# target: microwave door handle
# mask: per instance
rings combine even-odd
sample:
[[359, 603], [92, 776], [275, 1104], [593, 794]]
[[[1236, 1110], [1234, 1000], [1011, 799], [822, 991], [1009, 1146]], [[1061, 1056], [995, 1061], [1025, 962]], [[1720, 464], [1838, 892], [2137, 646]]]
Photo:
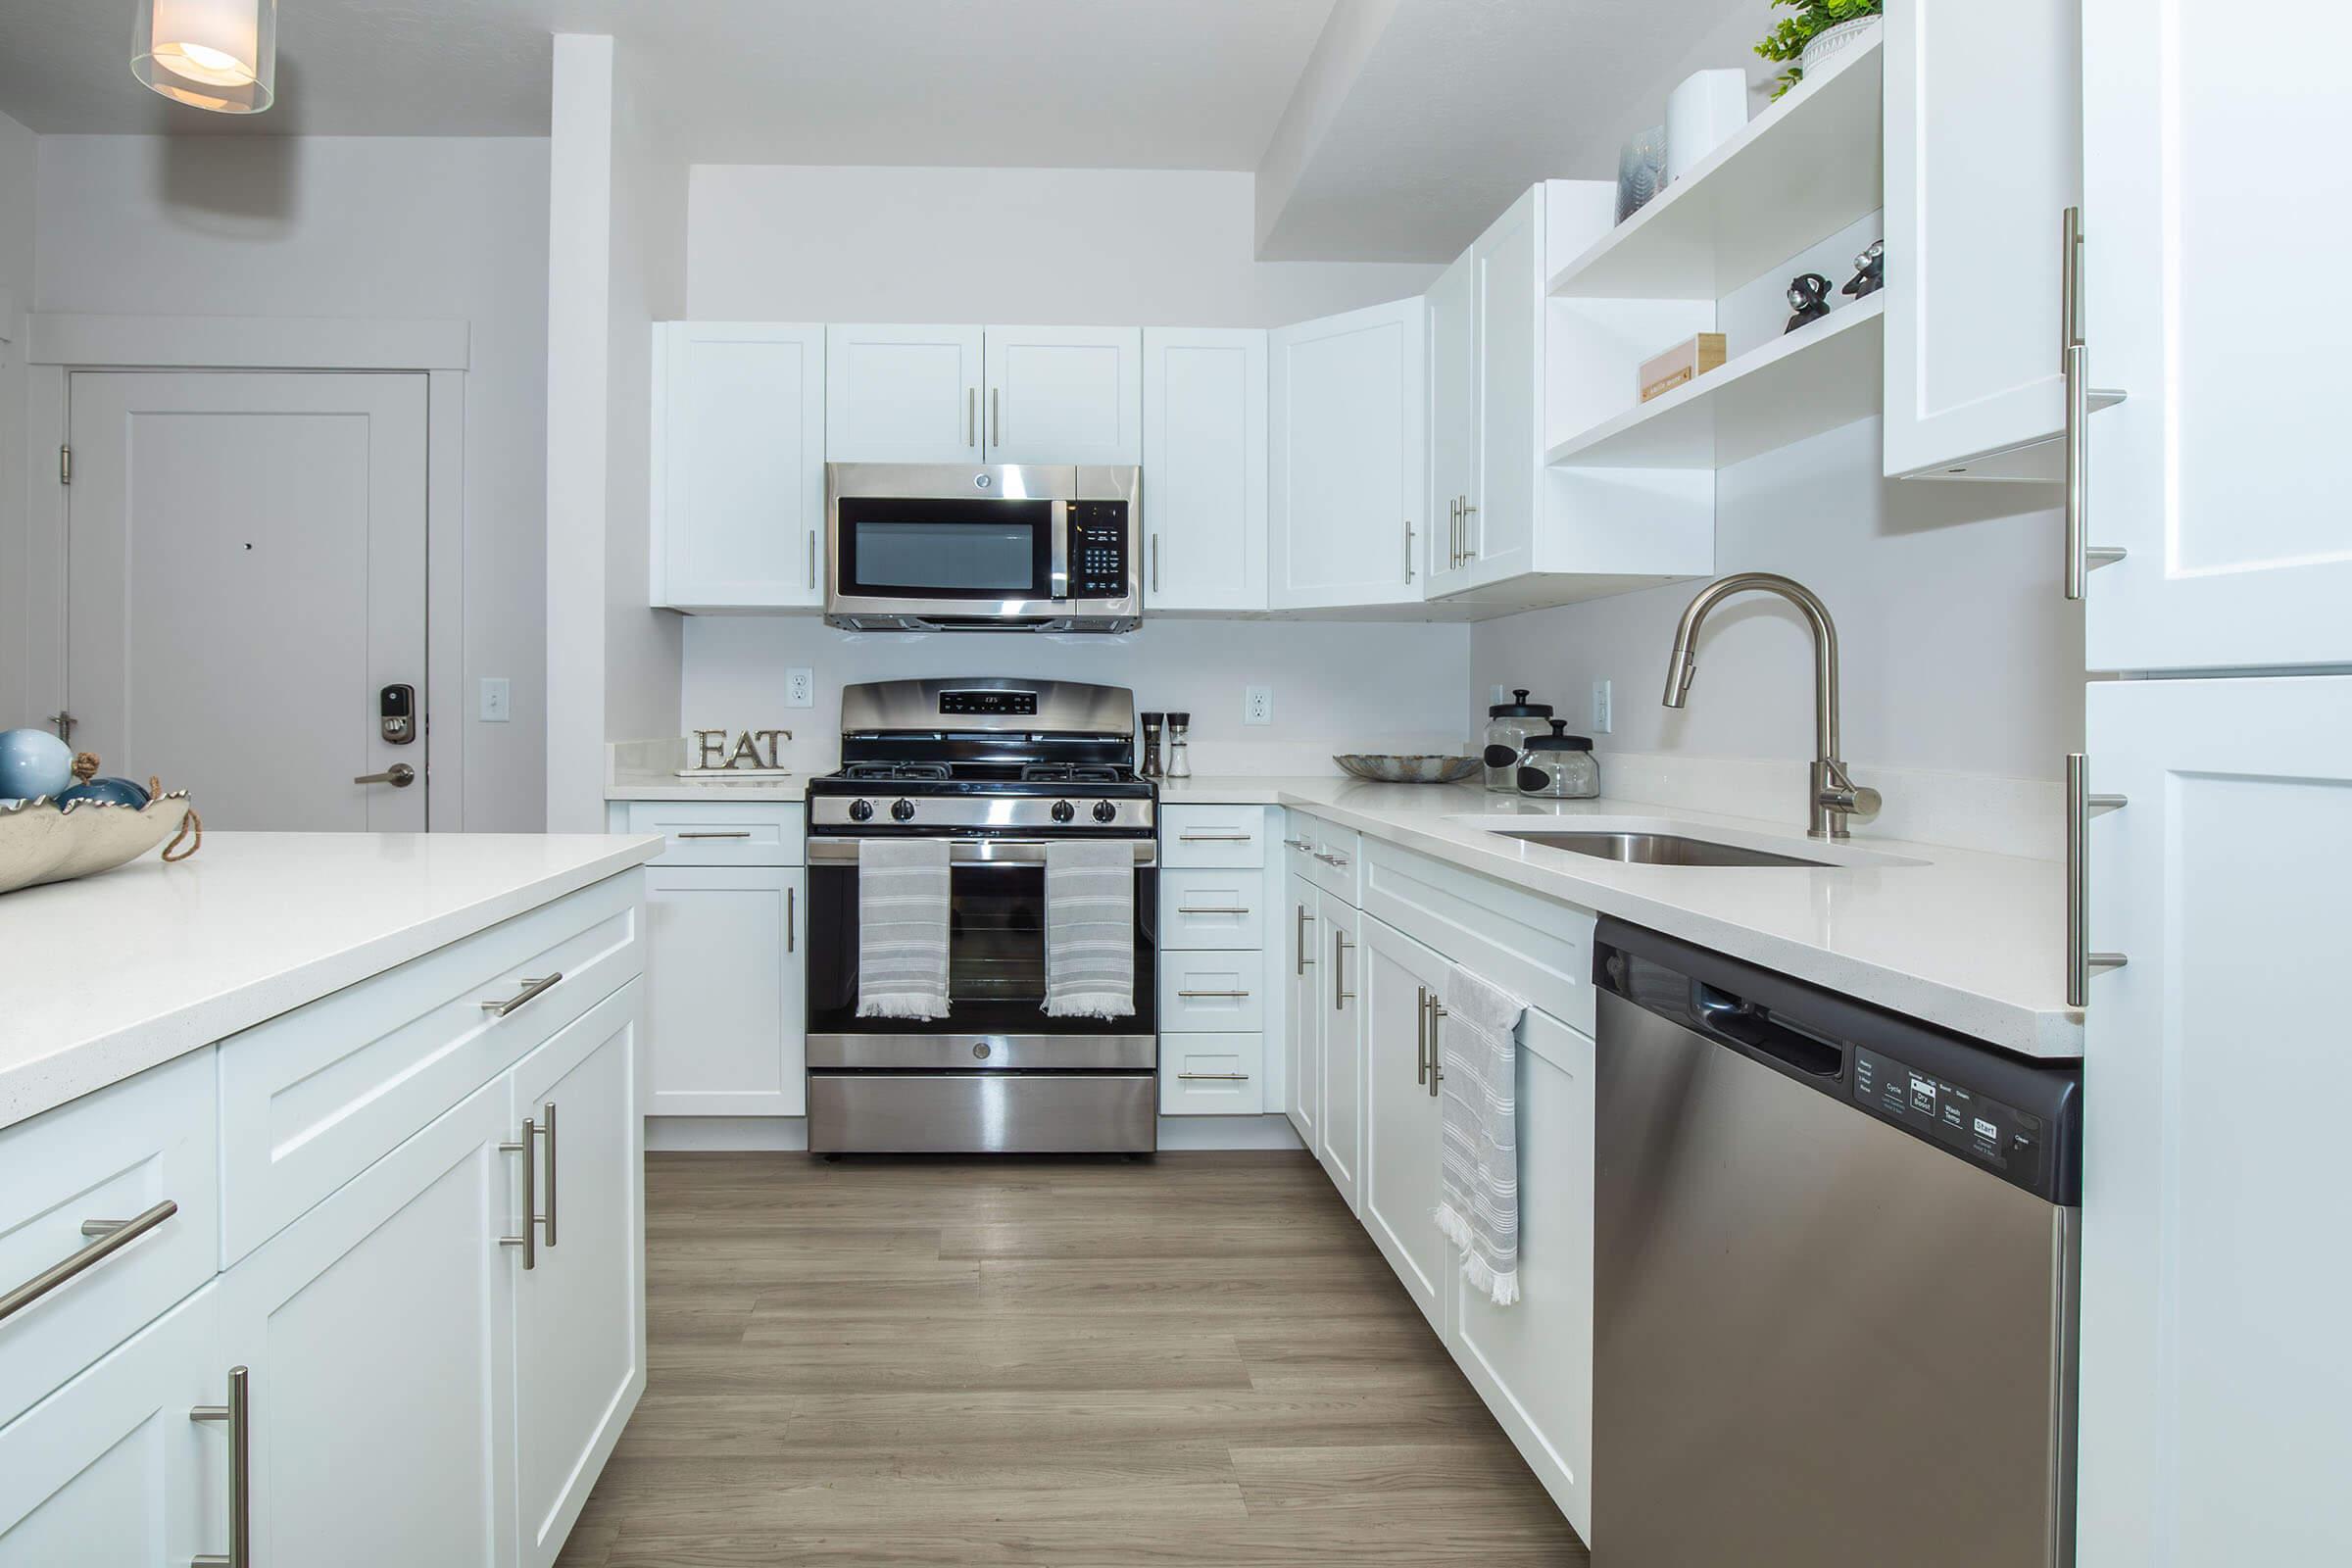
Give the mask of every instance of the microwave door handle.
[[1054, 601], [1066, 601], [1068, 596], [1069, 502], [1057, 498], [1053, 503], [1052, 522], [1050, 598]]

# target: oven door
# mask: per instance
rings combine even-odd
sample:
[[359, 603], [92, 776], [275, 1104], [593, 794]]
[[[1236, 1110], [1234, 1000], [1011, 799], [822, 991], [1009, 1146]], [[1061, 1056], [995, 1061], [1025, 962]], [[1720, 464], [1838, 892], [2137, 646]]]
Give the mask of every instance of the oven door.
[[930, 1021], [858, 1015], [858, 878], [856, 858], [827, 858], [818, 841], [811, 843], [808, 954], [808, 1063], [811, 1071], [1151, 1071], [1156, 1066], [1156, 867], [1139, 862], [1135, 874], [1135, 992], [1133, 1012], [1116, 1018], [1065, 1018], [1046, 1013], [1045, 868], [1042, 854], [983, 860], [978, 854], [1004, 855], [1008, 845], [962, 846], [951, 868], [949, 1015]]

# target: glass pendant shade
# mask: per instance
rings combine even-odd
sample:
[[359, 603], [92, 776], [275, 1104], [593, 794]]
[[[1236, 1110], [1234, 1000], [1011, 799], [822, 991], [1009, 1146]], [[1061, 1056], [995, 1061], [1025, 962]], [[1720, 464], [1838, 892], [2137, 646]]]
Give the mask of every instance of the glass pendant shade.
[[276, 0], [135, 0], [132, 69], [139, 80], [167, 98], [204, 110], [234, 114], [260, 113], [270, 107], [274, 94]]

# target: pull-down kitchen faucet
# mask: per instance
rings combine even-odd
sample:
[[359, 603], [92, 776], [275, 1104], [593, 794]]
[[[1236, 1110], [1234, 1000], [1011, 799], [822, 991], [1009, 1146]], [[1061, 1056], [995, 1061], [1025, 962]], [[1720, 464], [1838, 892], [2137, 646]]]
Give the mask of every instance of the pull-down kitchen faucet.
[[1838, 658], [1836, 628], [1826, 606], [1812, 591], [1784, 575], [1747, 571], [1719, 579], [1702, 590], [1686, 610], [1674, 640], [1663, 700], [1668, 709], [1683, 709], [1696, 668], [1691, 650], [1704, 618], [1721, 601], [1743, 591], [1773, 592], [1790, 601], [1804, 613], [1812, 629], [1815, 645], [1815, 709], [1817, 755], [1812, 764], [1808, 836], [1829, 841], [1849, 838], [1847, 818], [1853, 813], [1873, 814], [1881, 808], [1880, 792], [1855, 786], [1840, 757]]

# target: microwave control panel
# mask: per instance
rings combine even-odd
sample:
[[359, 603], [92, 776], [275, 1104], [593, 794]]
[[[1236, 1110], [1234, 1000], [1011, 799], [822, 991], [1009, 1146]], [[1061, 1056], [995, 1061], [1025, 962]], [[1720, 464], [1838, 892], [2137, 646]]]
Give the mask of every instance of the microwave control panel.
[[1072, 501], [1067, 504], [1069, 550], [1070, 597], [1086, 599], [1119, 599], [1129, 595], [1133, 580], [1129, 550], [1128, 503], [1121, 501]]

